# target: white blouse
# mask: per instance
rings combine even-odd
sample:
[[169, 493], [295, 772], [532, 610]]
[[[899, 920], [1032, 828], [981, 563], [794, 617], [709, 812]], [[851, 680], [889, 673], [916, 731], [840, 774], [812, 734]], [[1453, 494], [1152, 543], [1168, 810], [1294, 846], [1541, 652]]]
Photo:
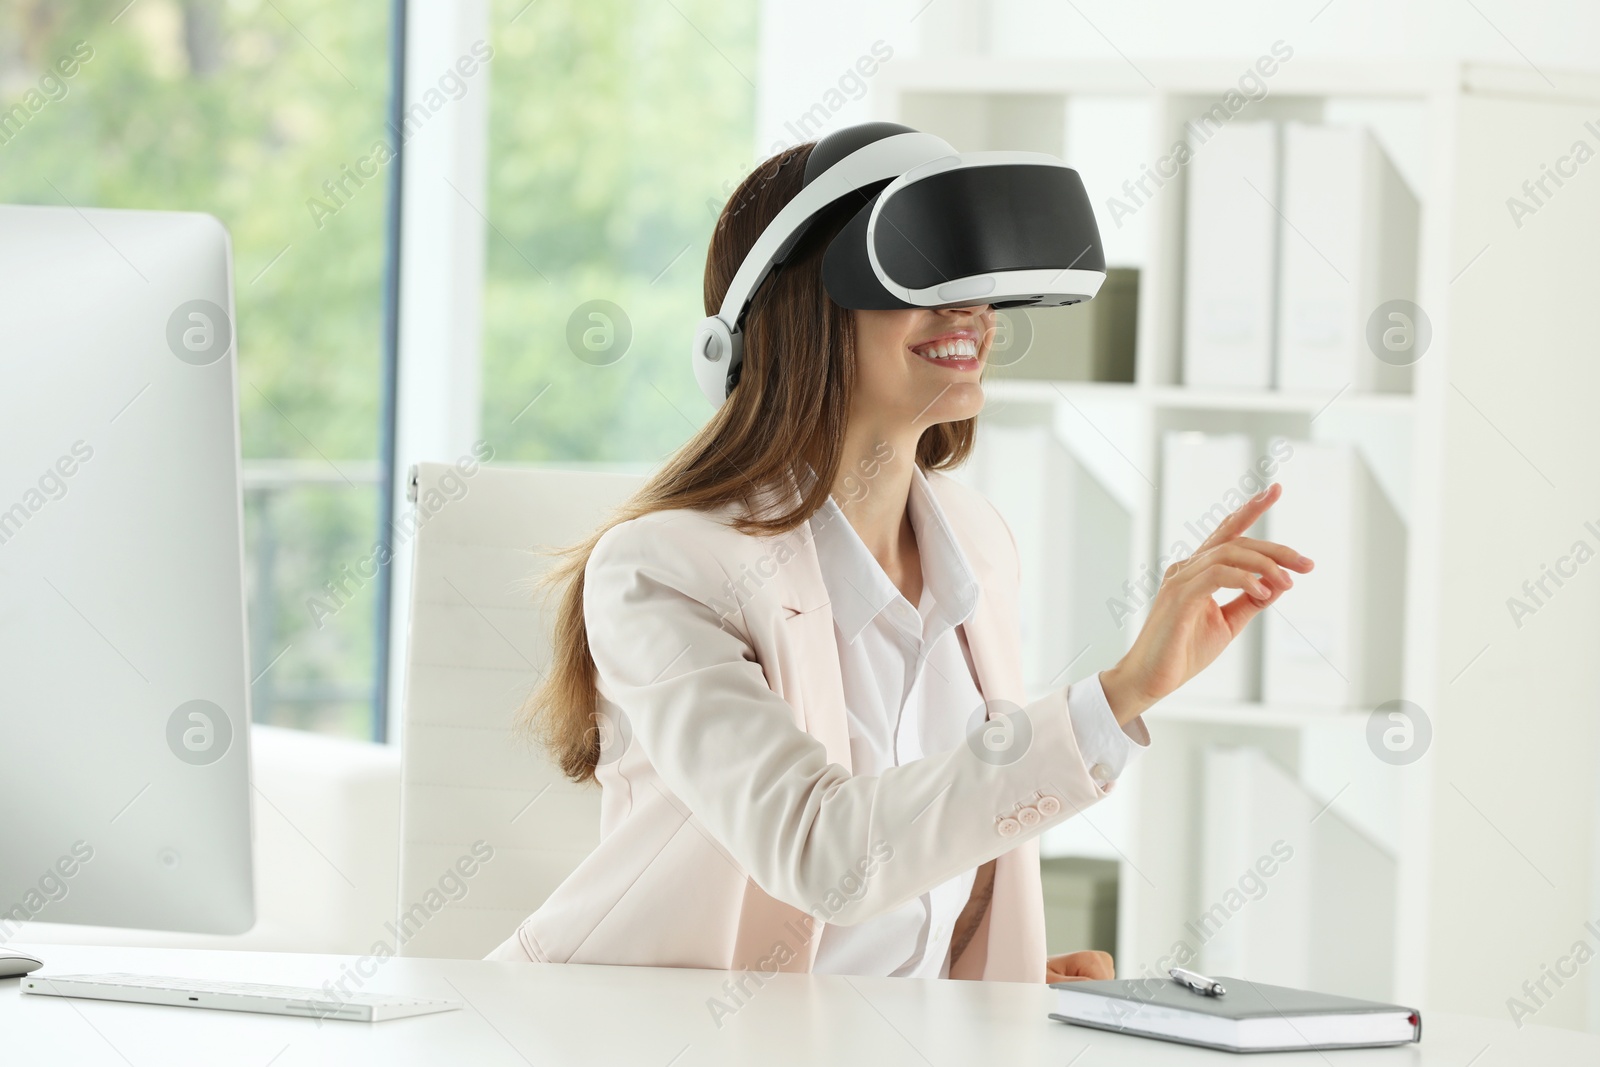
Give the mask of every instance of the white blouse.
[[[916, 609], [899, 591], [831, 497], [809, 520], [833, 615], [845, 697], [854, 775], [869, 775], [962, 745], [982, 718], [984, 707], [961, 626], [974, 610], [979, 590], [971, 569], [919, 467], [915, 469], [907, 508], [920, 553], [924, 588]], [[854, 926], [827, 925], [819, 942], [813, 973], [946, 978], [953, 927], [970, 896], [976, 873], [972, 868], [877, 918]], [[1075, 739], [1093, 778], [1108, 792], [1134, 752], [1149, 742], [1141, 725], [1128, 732], [1116, 723], [1096, 674], [1069, 687], [1067, 697]]]

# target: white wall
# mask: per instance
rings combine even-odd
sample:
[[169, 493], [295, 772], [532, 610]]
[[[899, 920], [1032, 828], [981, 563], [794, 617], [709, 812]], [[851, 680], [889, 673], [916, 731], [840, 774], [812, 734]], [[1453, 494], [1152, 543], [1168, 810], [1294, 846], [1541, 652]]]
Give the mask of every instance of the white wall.
[[[1456, 118], [1460, 160], [1453, 215], [1458, 263], [1483, 250], [1494, 271], [1466, 271], [1450, 286], [1446, 346], [1449, 388], [1442, 414], [1447, 456], [1438, 486], [1441, 524], [1437, 743], [1433, 751], [1432, 903], [1428, 987], [1430, 995], [1466, 1012], [1509, 1018], [1515, 996], [1528, 1023], [1580, 1027], [1600, 985], [1595, 954], [1591, 845], [1596, 821], [1595, 781], [1600, 762], [1600, 576], [1576, 565], [1593, 558], [1600, 512], [1600, 477], [1590, 447], [1600, 369], [1594, 357], [1593, 295], [1600, 282], [1592, 235], [1600, 231], [1600, 176], [1581, 170], [1518, 226], [1504, 201], [1580, 138], [1595, 143], [1585, 125], [1600, 117], [1594, 101], [1533, 101], [1526, 95], [1479, 93], [1465, 99]], [[1563, 578], [1531, 596], [1523, 584], [1540, 582], [1546, 567]], [[1512, 615], [1511, 597], [1534, 612]]]

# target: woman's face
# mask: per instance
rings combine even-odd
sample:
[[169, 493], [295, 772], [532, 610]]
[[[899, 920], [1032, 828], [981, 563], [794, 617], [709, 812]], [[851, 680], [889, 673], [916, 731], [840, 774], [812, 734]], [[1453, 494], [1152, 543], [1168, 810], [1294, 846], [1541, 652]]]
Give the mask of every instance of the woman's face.
[[885, 427], [900, 425], [919, 431], [933, 424], [963, 420], [975, 416], [984, 404], [980, 376], [995, 335], [995, 310], [987, 304], [945, 309], [859, 310], [853, 312], [857, 338], [857, 375], [852, 400], [852, 419], [859, 415]]

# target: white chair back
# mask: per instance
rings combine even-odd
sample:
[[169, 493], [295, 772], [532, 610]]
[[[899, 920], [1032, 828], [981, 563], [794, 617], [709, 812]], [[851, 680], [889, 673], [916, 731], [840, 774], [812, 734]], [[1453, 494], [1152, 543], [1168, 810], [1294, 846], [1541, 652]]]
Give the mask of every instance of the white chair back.
[[414, 563], [402, 728], [400, 891], [393, 942], [401, 956], [480, 958], [505, 939], [598, 842], [599, 790], [569, 782], [540, 750], [513, 737], [513, 717], [549, 662], [551, 616], [533, 582], [553, 561], [543, 550], [572, 544], [588, 535], [643, 482], [640, 476], [611, 473], [479, 467], [469, 477], [449, 464], [422, 464], [417, 467]]

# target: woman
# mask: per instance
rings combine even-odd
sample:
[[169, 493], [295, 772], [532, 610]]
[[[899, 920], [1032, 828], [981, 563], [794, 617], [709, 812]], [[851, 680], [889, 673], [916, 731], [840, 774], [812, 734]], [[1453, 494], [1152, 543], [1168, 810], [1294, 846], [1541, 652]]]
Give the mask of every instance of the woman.
[[[1105, 953], [1078, 952], [1046, 960], [1037, 835], [1100, 799], [1147, 736], [1140, 714], [1212, 661], [1241, 629], [1312, 564], [1289, 548], [1241, 536], [1278, 496], [1275, 484], [1238, 510], [1185, 563], [1170, 568], [1137, 641], [1116, 666], [1028, 704], [1017, 659], [1019, 559], [1007, 525], [982, 497], [940, 472], [960, 464], [972, 448], [994, 318], [992, 306], [849, 312], [829, 299], [821, 279], [822, 252], [856, 206], [820, 218], [760, 292], [746, 320], [739, 381], [714, 417], [595, 536], [571, 550], [551, 578], [561, 585], [552, 665], [525, 712], [569, 777], [602, 785], [602, 842], [489, 959], [741, 969], [739, 990], [779, 971], [1029, 981], [1112, 977]], [[775, 155], [738, 188], [721, 215], [708, 253], [703, 302], [713, 314], [762, 229], [801, 188], [811, 143]], [[1223, 606], [1211, 595], [1222, 587], [1243, 592]]]

